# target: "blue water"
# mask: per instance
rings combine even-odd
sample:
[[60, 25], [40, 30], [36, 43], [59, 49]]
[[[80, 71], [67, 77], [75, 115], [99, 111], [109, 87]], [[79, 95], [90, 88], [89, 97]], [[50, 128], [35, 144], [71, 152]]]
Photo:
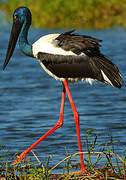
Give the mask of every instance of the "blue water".
[[[44, 72], [37, 60], [26, 56], [21, 53], [18, 46], [17, 46], [9, 64], [3, 73], [2, 69], [8, 44], [11, 27], [11, 24], [5, 24], [1, 23], [0, 26], [0, 98], [0, 144], [4, 143], [6, 146], [5, 150], [9, 151], [8, 159], [17, 152], [22, 152], [56, 124], [59, 116], [62, 87], [61, 82], [57, 81]], [[124, 83], [121, 89], [117, 89], [104, 84], [96, 83], [92, 86], [85, 82], [78, 82], [80, 83], [70, 84], [70, 89], [78, 111], [80, 115], [80, 125], [82, 140], [83, 151], [86, 151], [85, 136], [86, 130], [92, 128], [96, 129], [92, 132], [99, 134], [98, 137], [97, 143], [105, 143], [110, 141], [111, 137], [118, 142], [114, 145], [115, 153], [121, 154], [126, 148], [126, 88]], [[78, 152], [78, 148], [76, 132], [72, 111], [67, 97], [66, 96], [64, 119], [64, 125], [48, 137], [35, 148], [34, 151], [41, 161], [43, 163], [45, 163], [49, 155], [52, 155], [51, 166], [53, 166], [65, 157], [65, 149], [66, 147], [69, 153], [73, 153]], [[86, 31], [82, 30], [77, 32], [81, 34], [87, 34], [103, 40], [101, 51], [113, 60], [113, 61], [118, 67], [122, 75], [124, 82], [126, 78], [126, 30], [119, 28], [117, 29], [113, 29], [97, 31], [89, 30], [91, 31]], [[59, 30], [51, 30], [30, 28], [29, 36], [29, 40], [31, 44], [41, 36], [49, 33], [62, 32]], [[32, 156], [32, 160], [37, 163], [31, 152], [27, 156]], [[79, 157], [76, 158], [79, 162]]]

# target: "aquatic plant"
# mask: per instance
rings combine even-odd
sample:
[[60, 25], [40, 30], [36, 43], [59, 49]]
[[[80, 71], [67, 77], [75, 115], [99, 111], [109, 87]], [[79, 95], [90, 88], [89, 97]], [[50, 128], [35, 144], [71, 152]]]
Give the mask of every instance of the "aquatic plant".
[[[110, 142], [105, 143], [101, 145], [102, 144], [97, 143], [98, 135], [93, 133], [94, 129], [90, 129], [85, 132], [86, 137], [87, 151], [82, 153], [86, 156], [85, 160], [87, 163], [87, 167], [89, 174], [82, 174], [84, 173], [79, 174], [77, 170], [79, 165], [76, 163], [76, 161], [72, 159], [74, 158], [81, 153], [79, 152], [72, 154], [68, 153], [68, 149], [65, 153], [67, 157], [54, 166], [52, 167], [49, 166], [50, 161], [53, 161], [52, 156], [49, 156], [44, 166], [40, 160], [35, 154], [32, 150], [32, 152], [38, 163], [37, 166], [36, 164], [31, 162], [31, 158], [29, 158], [25, 164], [26, 165], [21, 165], [21, 163], [20, 163], [16, 166], [10, 167], [10, 166], [7, 159], [8, 154], [9, 153], [5, 151], [3, 155], [0, 158], [0, 178], [5, 177], [3, 178], [10, 179], [36, 179], [34, 180], [41, 179], [45, 180], [54, 179], [92, 179], [90, 180], [97, 179], [111, 179], [120, 180], [126, 177], [126, 158], [125, 151], [122, 152], [122, 157], [117, 154], [114, 153], [114, 144], [118, 142], [110, 138]], [[59, 174], [54, 174], [53, 171], [55, 169], [63, 162], [65, 162], [65, 164], [63, 168], [62, 167], [63, 173]], [[104, 159], [104, 165], [100, 166], [98, 165], [102, 159], [102, 162]], [[0, 152], [6, 147], [2, 145], [1, 144], [0, 151]], [[101, 151], [97, 152], [95, 150], [99, 146], [101, 149]], [[96, 155], [95, 161], [93, 160], [92, 162], [92, 156]], [[16, 153], [13, 158], [18, 155]], [[73, 164], [74, 161], [74, 166]], [[71, 172], [74, 171], [76, 172]]]

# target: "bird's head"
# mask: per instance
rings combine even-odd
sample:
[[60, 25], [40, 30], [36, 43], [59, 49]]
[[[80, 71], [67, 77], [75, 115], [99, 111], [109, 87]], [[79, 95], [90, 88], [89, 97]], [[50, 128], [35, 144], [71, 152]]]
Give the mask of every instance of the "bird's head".
[[26, 27], [29, 27], [31, 24], [31, 14], [30, 10], [26, 7], [20, 7], [16, 9], [13, 14], [13, 22], [10, 38], [7, 51], [6, 56], [6, 58], [4, 62], [3, 69], [4, 70], [8, 63], [12, 55], [16, 45], [17, 40], [22, 29]]

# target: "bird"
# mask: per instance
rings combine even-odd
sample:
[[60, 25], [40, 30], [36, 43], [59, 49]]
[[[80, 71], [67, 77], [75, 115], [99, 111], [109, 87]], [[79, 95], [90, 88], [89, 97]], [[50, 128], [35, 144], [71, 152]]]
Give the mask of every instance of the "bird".
[[76, 30], [71, 30], [66, 32], [53, 34], [48, 34], [41, 37], [35, 42], [31, 46], [29, 43], [27, 38], [32, 19], [32, 16], [29, 7], [17, 7], [13, 14], [13, 23], [5, 59], [3, 66], [3, 70], [4, 70], [13, 54], [18, 38], [20, 50], [26, 55], [38, 59], [41, 66], [45, 72], [57, 80], [61, 81], [63, 88], [62, 92], [60, 112], [59, 119], [56, 124], [33, 144], [20, 154], [14, 162], [12, 162], [12, 165], [15, 165], [22, 160], [25, 162], [26, 157], [27, 153], [31, 151], [34, 147], [42, 141], [54, 131], [59, 128], [63, 125], [64, 108], [65, 102], [65, 96], [67, 92], [68, 97], [73, 113], [77, 134], [78, 144], [80, 156], [81, 173], [88, 173], [83, 158], [80, 131], [79, 120], [79, 116], [70, 91], [68, 83], [73, 83], [79, 81], [85, 81], [91, 83], [95, 81], [108, 84], [116, 88], [121, 88], [123, 81], [119, 70], [115, 64], [103, 54], [101, 53], [100, 48], [102, 40], [86, 35], [80, 35], [74, 32]]

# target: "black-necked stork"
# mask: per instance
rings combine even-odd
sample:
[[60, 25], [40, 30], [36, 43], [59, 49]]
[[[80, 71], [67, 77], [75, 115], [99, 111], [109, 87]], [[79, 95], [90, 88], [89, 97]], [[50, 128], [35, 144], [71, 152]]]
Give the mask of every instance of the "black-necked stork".
[[[30, 10], [26, 7], [19, 7], [14, 11], [13, 18], [13, 24], [7, 51], [6, 58], [4, 63], [3, 70], [4, 70], [10, 59], [13, 53], [18, 37], [19, 35], [19, 45], [22, 52], [27, 55], [38, 59], [42, 67], [49, 75], [62, 82], [63, 86], [60, 114], [59, 119], [55, 126], [50, 130], [46, 133], [38, 140], [32, 145], [22, 153], [20, 155], [13, 163], [13, 165], [17, 163], [22, 159], [24, 163], [27, 153], [30, 151], [39, 143], [49, 135], [57, 129], [63, 125], [63, 120], [65, 96], [66, 91], [73, 111], [74, 119], [76, 126], [77, 135], [79, 148], [79, 151], [82, 152], [79, 123], [79, 116], [74, 103], [68, 86], [68, 82], [75, 82], [80, 80], [84, 80], [92, 84], [92, 81], [97, 81], [108, 84], [112, 86], [117, 88], [121, 88], [122, 80], [121, 76], [117, 67], [110, 60], [100, 53], [99, 44], [100, 40], [89, 36], [74, 34], [73, 31], [66, 32], [62, 34], [52, 34], [46, 35], [41, 38], [31, 45], [28, 42], [27, 37], [29, 28], [31, 24], [31, 14]], [[85, 168], [83, 160], [83, 156], [84, 155], [80, 154], [81, 164], [81, 172], [87, 173], [87, 170]]]

